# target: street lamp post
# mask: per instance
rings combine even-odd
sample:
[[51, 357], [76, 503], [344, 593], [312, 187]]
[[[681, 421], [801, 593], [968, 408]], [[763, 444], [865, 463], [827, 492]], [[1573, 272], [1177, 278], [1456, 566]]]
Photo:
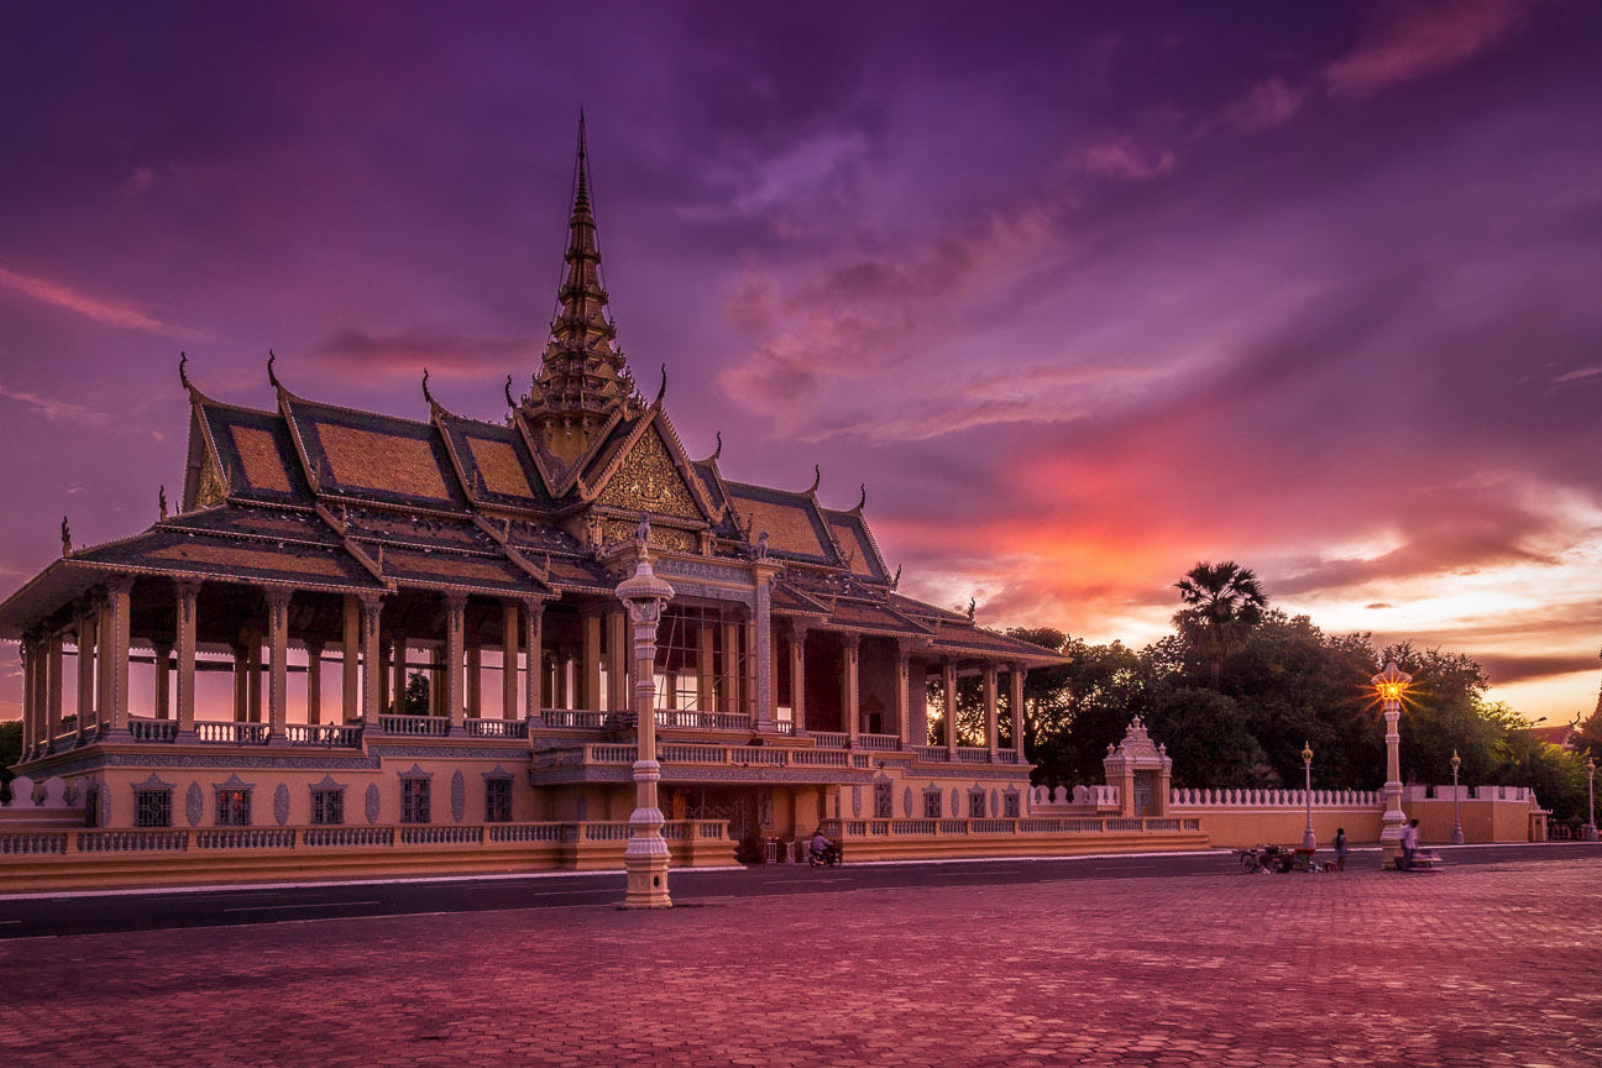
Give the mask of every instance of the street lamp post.
[[1596, 762], [1594, 758], [1588, 758], [1587, 768], [1588, 772], [1588, 823], [1586, 831], [1586, 841], [1598, 841], [1599, 835], [1595, 817], [1594, 794], [1594, 783], [1596, 767]]
[[1304, 747], [1301, 754], [1304, 764], [1304, 793], [1306, 804], [1306, 824], [1303, 842], [1303, 849], [1316, 849], [1317, 843], [1312, 821], [1312, 799], [1310, 783], [1310, 771], [1313, 754], [1309, 743], [1304, 740]]
[[670, 585], [653, 573], [647, 548], [648, 520], [642, 520], [635, 542], [635, 568], [631, 577], [620, 583], [614, 592], [626, 607], [633, 625], [634, 675], [634, 709], [637, 726], [637, 758], [633, 765], [633, 778], [636, 785], [636, 806], [629, 820], [631, 833], [625, 849], [626, 891], [623, 907], [627, 909], [670, 908], [672, 904], [668, 888], [668, 846], [663, 835], [664, 817], [658, 805], [658, 783], [662, 774], [655, 756], [655, 657], [657, 629], [665, 606], [675, 593]]
[[1455, 748], [1450, 762], [1453, 775], [1453, 803], [1454, 825], [1450, 842], [1455, 845], [1460, 845], [1464, 843], [1465, 839], [1460, 820], [1460, 810], [1459, 771], [1461, 760]]
[[1390, 662], [1382, 672], [1371, 679], [1379, 696], [1386, 725], [1387, 779], [1384, 785], [1384, 805], [1381, 836], [1382, 867], [1396, 868], [1401, 855], [1401, 842], [1408, 817], [1402, 809], [1402, 784], [1400, 780], [1399, 741], [1399, 723], [1402, 697], [1412, 677]]

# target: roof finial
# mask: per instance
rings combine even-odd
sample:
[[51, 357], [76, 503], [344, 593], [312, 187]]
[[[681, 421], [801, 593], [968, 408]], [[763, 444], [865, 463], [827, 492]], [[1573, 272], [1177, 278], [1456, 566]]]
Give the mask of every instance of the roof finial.
[[268, 375], [270, 383], [275, 389], [281, 389], [282, 386], [275, 373], [274, 368], [276, 357], [273, 351], [269, 349], [269, 359], [267, 365]]
[[814, 470], [815, 474], [815, 478], [813, 483], [807, 492], [809, 494], [815, 494], [821, 483], [821, 470], [820, 465], [815, 464]]
[[504, 389], [507, 403], [509, 408], [516, 408], [517, 404], [513, 397], [512, 392], [513, 376], [509, 374], [506, 378]]
[[159, 511], [160, 520], [164, 522], [168, 519], [168, 507], [164, 484], [159, 487], [158, 495]]
[[866, 505], [866, 491], [865, 482], [861, 486], [861, 495], [859, 501], [853, 510], [854, 513], [861, 514]]
[[422, 380], [422, 390], [426, 401], [433, 407], [438, 406], [429, 389], [429, 370], [424, 366]]
[[61, 522], [60, 531], [63, 557], [70, 556], [72, 552], [72, 545], [70, 528], [67, 516], [63, 515]]
[[967, 617], [970, 621], [974, 620], [976, 611], [976, 597], [971, 597], [967, 609]]
[[715, 462], [719, 459], [723, 445], [720, 430], [716, 432], [716, 447], [714, 452], [709, 458], [707, 462]]
[[893, 590], [898, 588], [902, 570], [902, 565], [898, 563], [898, 564], [895, 574], [891, 580], [890, 585]]
[[187, 391], [194, 392], [194, 386], [188, 378], [186, 372], [187, 356], [185, 352], [180, 352], [179, 374], [181, 385]]
[[653, 402], [653, 407], [659, 407], [665, 395], [665, 391], [667, 387], [667, 374], [665, 362], [661, 366], [661, 382], [658, 393]]

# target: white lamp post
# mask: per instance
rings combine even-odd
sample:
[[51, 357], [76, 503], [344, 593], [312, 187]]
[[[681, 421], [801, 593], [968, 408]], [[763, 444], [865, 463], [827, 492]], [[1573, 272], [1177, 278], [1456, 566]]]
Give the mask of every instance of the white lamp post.
[[643, 518], [635, 539], [635, 569], [631, 577], [618, 584], [615, 595], [626, 605], [633, 627], [634, 671], [634, 707], [637, 723], [637, 758], [632, 767], [636, 788], [636, 807], [630, 817], [631, 835], [624, 850], [627, 885], [623, 907], [627, 909], [668, 908], [672, 906], [668, 888], [668, 847], [662, 833], [665, 820], [658, 806], [658, 783], [662, 774], [655, 756], [655, 663], [656, 633], [664, 608], [675, 592], [670, 585], [654, 575], [647, 549], [649, 522]]
[[1387, 780], [1384, 785], [1385, 810], [1382, 816], [1382, 867], [1396, 868], [1401, 855], [1401, 840], [1408, 820], [1401, 807], [1402, 797], [1399, 756], [1399, 723], [1402, 697], [1412, 677], [1390, 662], [1382, 672], [1371, 679], [1381, 702], [1386, 725], [1387, 767]]
[[1306, 825], [1303, 842], [1303, 848], [1310, 849], [1316, 849], [1317, 842], [1313, 827], [1311, 810], [1312, 802], [1310, 783], [1310, 770], [1313, 753], [1308, 742], [1304, 741], [1304, 747], [1301, 753], [1304, 764], [1304, 794], [1306, 802]]
[[1587, 768], [1588, 772], [1588, 825], [1586, 831], [1586, 841], [1597, 841], [1599, 837], [1598, 830], [1595, 819], [1594, 794], [1594, 782], [1596, 767], [1595, 758], [1588, 758]]
[[1460, 820], [1460, 812], [1459, 771], [1461, 760], [1455, 748], [1450, 762], [1453, 775], [1453, 798], [1454, 826], [1450, 842], [1455, 845], [1460, 845], [1464, 843], [1465, 839]]

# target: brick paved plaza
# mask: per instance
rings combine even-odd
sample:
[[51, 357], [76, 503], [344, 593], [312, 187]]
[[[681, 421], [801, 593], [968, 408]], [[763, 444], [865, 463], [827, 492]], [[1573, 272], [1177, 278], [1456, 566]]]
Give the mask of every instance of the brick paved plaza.
[[1338, 875], [1171, 877], [912, 890], [874, 890], [709, 900], [661, 913], [625, 913], [601, 906], [86, 936], [0, 943], [0, 1065], [382, 1066], [387, 1065], [1203, 1065], [1242, 1068], [1301, 1065], [1578, 1066], [1602, 1063], [1602, 860], [1576, 860], [1466, 867], [1415, 877], [1360, 870]]

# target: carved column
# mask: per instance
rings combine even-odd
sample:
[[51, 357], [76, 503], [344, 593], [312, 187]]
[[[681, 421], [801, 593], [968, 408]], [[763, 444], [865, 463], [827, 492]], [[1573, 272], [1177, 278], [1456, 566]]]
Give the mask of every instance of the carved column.
[[154, 674], [153, 714], [156, 719], [166, 720], [171, 718], [170, 671], [172, 646], [168, 643], [156, 641], [152, 643]]
[[263, 679], [262, 664], [262, 642], [260, 633], [252, 626], [246, 630], [247, 640], [247, 701], [248, 705], [247, 718], [249, 722], [258, 723], [262, 721], [262, 683]]
[[958, 740], [958, 690], [956, 664], [954, 660], [947, 658], [942, 663], [942, 678], [945, 708], [945, 739], [949, 762], [957, 761]]
[[[446, 715], [448, 707], [445, 693], [446, 685], [444, 666], [444, 651], [437, 645], [431, 644], [428, 649], [429, 663], [429, 714], [437, 717]], [[447, 631], [449, 626], [447, 621]]]
[[342, 608], [342, 715], [344, 723], [354, 723], [360, 718], [362, 706], [359, 667], [359, 650], [361, 643], [361, 603], [356, 595], [345, 595]]
[[402, 696], [404, 692], [404, 678], [402, 678], [402, 690], [394, 690], [392, 683], [396, 676], [393, 663], [396, 643], [392, 641], [382, 641], [380, 645], [379, 675], [380, 679], [380, 711], [402, 712]]
[[983, 667], [983, 691], [985, 718], [986, 744], [992, 762], [996, 762], [999, 745], [998, 704], [998, 687], [997, 666], [992, 662], [986, 662]]
[[243, 643], [234, 643], [230, 648], [233, 665], [233, 714], [232, 718], [234, 722], [246, 722], [248, 714], [248, 649]]
[[321, 641], [306, 641], [305, 645], [307, 660], [306, 704], [308, 724], [317, 725], [322, 722], [321, 706], [322, 702], [321, 688], [322, 661], [324, 645]]
[[601, 635], [602, 621], [599, 611], [586, 609], [582, 615], [581, 679], [577, 688], [579, 692], [575, 696], [575, 707], [593, 711], [601, 708]]
[[792, 621], [789, 648], [791, 679], [791, 700], [795, 736], [803, 736], [806, 732], [805, 709], [805, 644], [807, 632], [805, 625]]
[[483, 710], [482, 691], [483, 676], [482, 651], [480, 647], [474, 646], [466, 650], [466, 715], [470, 718], [481, 718]]
[[97, 687], [96, 682], [97, 639], [98, 612], [92, 603], [86, 603], [80, 612], [77, 625], [78, 678], [77, 697], [77, 731], [81, 741], [86, 735], [90, 724], [95, 715]]
[[360, 597], [360, 633], [362, 665], [364, 669], [361, 675], [361, 713], [368, 729], [379, 729], [379, 651], [382, 602], [379, 596], [370, 594]]
[[842, 648], [842, 685], [841, 702], [843, 725], [848, 736], [848, 745], [855, 749], [860, 733], [860, 635], [849, 634], [841, 636]]
[[96, 709], [95, 722], [96, 732], [101, 733], [110, 725], [112, 718], [114, 679], [114, 666], [111, 651], [114, 644], [113, 628], [110, 621], [109, 591], [102, 589], [97, 599], [96, 642]]
[[502, 639], [502, 716], [506, 721], [519, 719], [519, 605], [513, 601], [503, 602]]
[[116, 731], [126, 731], [128, 727], [129, 703], [130, 593], [133, 581], [131, 577], [118, 577], [107, 583], [107, 618], [110, 640], [108, 672], [109, 682], [108, 694], [111, 713], [111, 728]]
[[542, 638], [543, 601], [532, 599], [524, 602], [524, 641], [526, 669], [525, 678], [525, 714], [536, 724], [540, 722], [543, 710], [542, 695], [542, 681], [544, 673], [544, 658]]
[[773, 683], [773, 667], [774, 647], [771, 610], [771, 584], [776, 571], [772, 566], [759, 563], [753, 565], [755, 604], [754, 620], [747, 624], [748, 654], [754, 661], [755, 710], [758, 731], [771, 731], [776, 714], [777, 697]]
[[459, 731], [463, 724], [465, 617], [466, 594], [452, 592], [446, 596], [447, 609], [444, 684], [444, 710], [449, 717], [452, 733]]
[[288, 614], [292, 591], [281, 587], [271, 587], [264, 591], [268, 612], [269, 679], [268, 692], [268, 721], [271, 738], [283, 739], [287, 726], [287, 667], [289, 627]]
[[59, 631], [50, 636], [47, 643], [47, 692], [45, 702], [45, 733], [44, 742], [47, 750], [53, 748], [56, 736], [60, 734], [63, 703], [63, 638]]
[[1024, 687], [1028, 670], [1020, 663], [1012, 666], [1010, 681], [1011, 685], [1011, 710], [1013, 721], [1013, 742], [1018, 764], [1022, 765], [1026, 763], [1026, 723], [1027, 717], [1024, 698]]
[[608, 611], [605, 616], [607, 629], [606, 637], [607, 655], [607, 709], [614, 713], [626, 710], [629, 706], [628, 664], [629, 656], [629, 632], [627, 614], [621, 611]]
[[19, 651], [23, 677], [22, 698], [22, 730], [21, 747], [23, 760], [29, 760], [38, 746], [41, 733], [37, 694], [40, 688], [37, 684], [39, 658], [37, 638], [24, 636]]
[[713, 712], [724, 711], [717, 706], [716, 697], [715, 636], [714, 628], [703, 617], [697, 628], [697, 708], [703, 712]]
[[912, 744], [911, 729], [911, 706], [910, 661], [908, 644], [903, 638], [896, 641], [896, 658], [894, 674], [895, 696], [893, 702], [897, 718], [897, 729], [900, 747], [905, 750]]
[[720, 676], [724, 687], [726, 711], [750, 716], [745, 706], [741, 676], [740, 639], [742, 628], [739, 624], [730, 622], [721, 625], [722, 656]]
[[408, 645], [405, 636], [396, 635], [389, 644], [391, 649], [390, 659], [393, 678], [390, 688], [392, 692], [392, 702], [388, 707], [393, 714], [403, 714], [407, 713], [406, 696], [408, 681], [408, 667], [407, 663]]

